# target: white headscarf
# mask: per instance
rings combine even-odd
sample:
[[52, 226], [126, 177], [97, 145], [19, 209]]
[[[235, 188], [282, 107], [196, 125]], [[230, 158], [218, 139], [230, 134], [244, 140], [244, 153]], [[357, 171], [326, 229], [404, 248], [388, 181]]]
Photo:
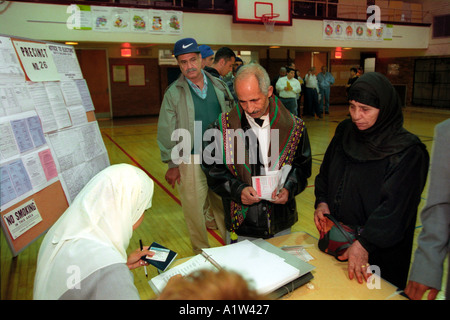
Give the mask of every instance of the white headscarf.
[[70, 206], [48, 232], [41, 245], [38, 258], [34, 287], [34, 299], [57, 299], [71, 287], [78, 284], [94, 272], [107, 266], [118, 263], [126, 263], [127, 259], [126, 249], [132, 236], [133, 226], [141, 217], [144, 211], [150, 207], [154, 189], [153, 182], [143, 171], [131, 165], [124, 164], [110, 166], [99, 173], [83, 188]]

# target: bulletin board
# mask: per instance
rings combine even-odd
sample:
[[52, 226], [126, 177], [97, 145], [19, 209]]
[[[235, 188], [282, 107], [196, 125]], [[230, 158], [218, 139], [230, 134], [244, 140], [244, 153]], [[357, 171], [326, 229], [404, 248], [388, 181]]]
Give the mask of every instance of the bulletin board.
[[64, 212], [87, 182], [100, 171], [110, 165], [108, 155], [94, 113], [94, 108], [87, 84], [82, 74], [74, 48], [67, 45], [21, 38], [0, 34], [0, 184], [0, 213], [2, 230], [14, 257], [49, 229]]

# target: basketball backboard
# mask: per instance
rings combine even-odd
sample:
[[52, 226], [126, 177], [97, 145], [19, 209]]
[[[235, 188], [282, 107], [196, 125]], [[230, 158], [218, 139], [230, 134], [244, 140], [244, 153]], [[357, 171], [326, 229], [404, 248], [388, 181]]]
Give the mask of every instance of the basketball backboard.
[[233, 23], [247, 23], [262, 24], [262, 18], [264, 15], [269, 16], [273, 15], [273, 19], [277, 25], [292, 25], [291, 6], [291, 0], [235, 0], [233, 18]]

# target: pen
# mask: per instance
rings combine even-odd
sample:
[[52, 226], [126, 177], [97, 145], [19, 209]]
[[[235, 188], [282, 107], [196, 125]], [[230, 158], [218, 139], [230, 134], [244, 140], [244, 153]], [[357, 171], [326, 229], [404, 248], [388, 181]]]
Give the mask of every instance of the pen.
[[[142, 239], [141, 241], [141, 239], [139, 240], [140, 244], [140, 250], [143, 251]], [[148, 277], [147, 268], [146, 270], [146, 265], [144, 265], [145, 275], [147, 277]], [[142, 260], [142, 257], [141, 258]]]

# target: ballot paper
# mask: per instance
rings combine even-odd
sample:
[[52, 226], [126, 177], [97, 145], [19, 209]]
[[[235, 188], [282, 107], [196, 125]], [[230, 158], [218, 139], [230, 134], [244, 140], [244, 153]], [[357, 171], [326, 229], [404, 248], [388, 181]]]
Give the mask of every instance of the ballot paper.
[[252, 177], [252, 187], [256, 190], [257, 194], [260, 199], [269, 200], [273, 200], [273, 194], [275, 191], [277, 195], [283, 187], [287, 177], [291, 169], [291, 165], [284, 165], [281, 170], [269, 171], [265, 175]]

